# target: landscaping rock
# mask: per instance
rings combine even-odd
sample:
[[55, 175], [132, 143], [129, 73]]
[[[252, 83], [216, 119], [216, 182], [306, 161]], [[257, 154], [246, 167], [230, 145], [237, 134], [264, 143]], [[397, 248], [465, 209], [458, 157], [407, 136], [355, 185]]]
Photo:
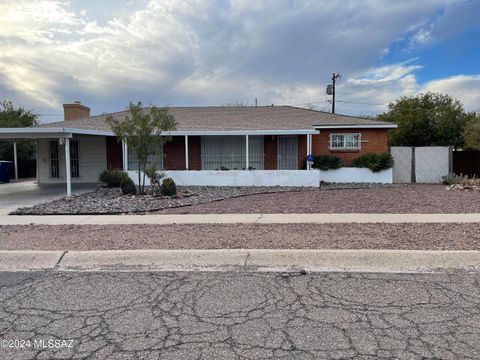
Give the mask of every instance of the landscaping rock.
[[121, 189], [117, 188], [100, 188], [93, 192], [88, 193], [43, 203], [30, 207], [20, 208], [12, 212], [13, 215], [49, 215], [92, 214], [115, 214], [138, 213], [147, 212], [157, 210], [187, 206], [222, 200], [229, 198], [255, 194], [291, 191], [319, 190], [317, 188], [283, 187], [223, 187], [198, 186], [194, 187], [178, 187], [178, 193], [174, 196], [158, 196], [150, 194], [147, 190], [147, 195], [123, 195]]

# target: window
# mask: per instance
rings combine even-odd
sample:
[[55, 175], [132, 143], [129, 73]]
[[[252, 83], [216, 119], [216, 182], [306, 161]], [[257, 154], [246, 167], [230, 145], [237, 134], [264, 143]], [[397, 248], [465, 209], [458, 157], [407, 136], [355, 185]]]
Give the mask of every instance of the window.
[[344, 133], [342, 134], [330, 134], [330, 150], [357, 150], [361, 149], [361, 133]]
[[[53, 178], [60, 178], [59, 163], [59, 140], [51, 140], [50, 143], [50, 176]], [[70, 140], [70, 160], [71, 176], [75, 178], [79, 178], [79, 155], [78, 140]]]
[[[246, 140], [245, 136], [204, 136], [202, 139], [201, 156], [202, 160], [202, 170], [245, 170], [246, 162], [246, 152], [245, 150]], [[264, 159], [263, 136], [249, 136], [249, 168], [253, 170], [259, 170], [264, 168]]]
[[79, 158], [78, 141], [76, 140], [70, 140], [70, 161], [71, 175], [74, 179], [79, 177]]
[[50, 176], [53, 178], [59, 178], [59, 144], [58, 140], [53, 140], [51, 141], [50, 142]]
[[[160, 146], [153, 146], [150, 150], [147, 160], [147, 167], [154, 167], [158, 170], [163, 170], [163, 148]], [[129, 149], [127, 150], [128, 154], [128, 170], [138, 171], [139, 167], [139, 163], [135, 153]]]

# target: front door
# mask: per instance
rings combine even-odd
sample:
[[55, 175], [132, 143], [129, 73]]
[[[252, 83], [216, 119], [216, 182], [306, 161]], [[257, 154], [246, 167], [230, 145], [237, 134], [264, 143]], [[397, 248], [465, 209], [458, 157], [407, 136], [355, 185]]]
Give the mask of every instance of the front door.
[[278, 139], [278, 150], [277, 148], [278, 168], [280, 170], [298, 170], [298, 143], [297, 136], [279, 136]]

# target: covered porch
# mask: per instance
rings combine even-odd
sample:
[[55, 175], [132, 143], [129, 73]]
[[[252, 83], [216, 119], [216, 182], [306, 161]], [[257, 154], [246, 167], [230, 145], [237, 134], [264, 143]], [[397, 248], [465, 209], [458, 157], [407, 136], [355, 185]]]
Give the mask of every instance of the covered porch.
[[[166, 143], [160, 151], [153, 151], [149, 159], [150, 164], [160, 170], [192, 170], [203, 171], [214, 170], [218, 171], [247, 170], [311, 170], [310, 166], [306, 162], [306, 157], [312, 153], [312, 135], [320, 133], [313, 129], [292, 131], [270, 130], [245, 132], [233, 131], [211, 132], [193, 132], [185, 133], [175, 131], [169, 134], [173, 139]], [[123, 169], [130, 171], [136, 171], [139, 165], [134, 155], [129, 149], [128, 141], [123, 143], [122, 151]]]
[[[176, 132], [172, 133], [172, 141], [165, 144], [160, 153], [152, 155], [149, 159], [150, 164], [163, 171], [165, 175], [173, 178], [178, 185], [226, 186], [318, 186], [319, 182], [317, 171], [311, 171], [311, 166], [306, 163], [307, 156], [312, 153], [312, 135], [320, 133], [316, 129], [310, 130], [267, 130], [245, 131], [194, 132], [184, 133]], [[124, 143], [123, 148], [124, 167], [134, 182], [138, 181], [137, 177], [138, 164], [135, 158], [128, 148], [128, 143]]]

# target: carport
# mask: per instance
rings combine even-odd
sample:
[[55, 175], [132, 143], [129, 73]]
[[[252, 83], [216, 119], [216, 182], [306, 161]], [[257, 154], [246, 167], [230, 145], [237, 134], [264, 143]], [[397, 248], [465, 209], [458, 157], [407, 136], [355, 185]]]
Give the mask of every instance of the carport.
[[[0, 184], [0, 215], [6, 215], [11, 211], [21, 207], [32, 206], [36, 204], [61, 198], [65, 196], [65, 184], [49, 184], [41, 185], [34, 181], [23, 182]], [[96, 184], [73, 184], [71, 191], [72, 194], [76, 195], [94, 190], [96, 188]]]
[[40, 167], [38, 141], [53, 140], [58, 141], [58, 145], [63, 148], [62, 154], [64, 154], [64, 164], [63, 166], [65, 175], [64, 186], [66, 186], [66, 195], [71, 197], [72, 191], [72, 182], [70, 150], [70, 145], [71, 141], [74, 136], [92, 135], [96, 137], [101, 136], [112, 136], [111, 131], [103, 131], [79, 129], [73, 128], [34, 127], [30, 128], [0, 128], [0, 140], [19, 141], [30, 141], [35, 140], [37, 143], [37, 181], [39, 180], [38, 171]]

